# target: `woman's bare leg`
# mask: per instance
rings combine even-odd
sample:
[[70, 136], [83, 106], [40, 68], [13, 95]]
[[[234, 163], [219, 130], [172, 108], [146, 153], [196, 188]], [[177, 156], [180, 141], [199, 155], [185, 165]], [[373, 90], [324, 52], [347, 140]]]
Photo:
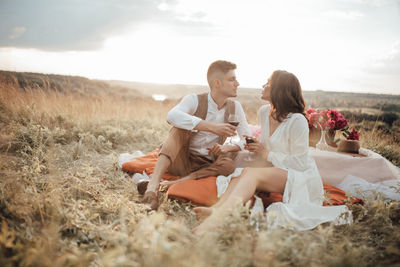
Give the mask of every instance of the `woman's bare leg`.
[[193, 208], [193, 212], [194, 212], [197, 219], [197, 220], [202, 221], [206, 219], [206, 218], [212, 214], [212, 207], [206, 207], [200, 206], [202, 207], [197, 207]]
[[211, 207], [213, 208], [217, 208], [221, 206], [229, 197], [238, 183], [240, 177], [234, 177], [236, 178], [232, 178], [225, 192], [220, 198], [218, 202]]
[[214, 209], [212, 213], [204, 222], [194, 229], [196, 234], [202, 234], [206, 232], [210, 229], [218, 226], [221, 218], [229, 214], [230, 210], [238, 203], [244, 203], [252, 197], [257, 189], [263, 191], [283, 193], [287, 179], [287, 171], [277, 168], [246, 168], [243, 172], [235, 187], [224, 202], [216, 208]]
[[217, 203], [210, 207], [196, 207], [192, 209], [195, 213], [196, 218], [200, 221], [204, 220], [205, 219], [209, 216], [211, 215], [213, 209], [217, 208], [223, 204], [228, 198], [237, 184], [239, 179], [239, 177], [234, 177], [236, 178], [232, 178], [225, 192], [220, 198]]

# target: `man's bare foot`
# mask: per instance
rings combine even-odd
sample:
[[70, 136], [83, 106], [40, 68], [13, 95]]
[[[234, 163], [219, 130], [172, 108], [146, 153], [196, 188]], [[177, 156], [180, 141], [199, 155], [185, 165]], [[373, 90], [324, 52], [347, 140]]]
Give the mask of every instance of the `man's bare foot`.
[[208, 207], [197, 207], [193, 208], [193, 210], [195, 213], [195, 217], [196, 215], [197, 220], [202, 221], [204, 220], [212, 214], [212, 209]]
[[157, 210], [159, 205], [158, 202], [158, 198], [156, 193], [152, 191], [146, 191], [141, 201], [142, 203], [146, 205], [152, 210]]

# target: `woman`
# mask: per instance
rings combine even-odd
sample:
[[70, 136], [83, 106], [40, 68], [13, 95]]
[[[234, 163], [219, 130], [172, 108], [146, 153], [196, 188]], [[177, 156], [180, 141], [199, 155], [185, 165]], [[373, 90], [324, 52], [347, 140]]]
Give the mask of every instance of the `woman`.
[[312, 157], [308, 154], [309, 144], [308, 140], [309, 132], [308, 124], [305, 114], [305, 105], [300, 84], [296, 76], [289, 72], [277, 70], [271, 76], [263, 87], [261, 99], [269, 101], [270, 105], [265, 105], [260, 108], [259, 113], [261, 124], [261, 139], [246, 145], [246, 149], [263, 159], [272, 163], [273, 167], [263, 168], [245, 168], [237, 179], [233, 179], [227, 190], [218, 203], [211, 208], [194, 208], [198, 218], [208, 218], [194, 230], [196, 234], [201, 234], [218, 225], [220, 216], [228, 215], [230, 210], [239, 202], [243, 203], [251, 199], [256, 191], [278, 192], [283, 194], [283, 201], [271, 204], [267, 209], [267, 223], [271, 228], [279, 226], [300, 230], [311, 229], [324, 222], [332, 221], [337, 224], [351, 223], [351, 214], [346, 206], [322, 207], [324, 195], [323, 185], [316, 165]]

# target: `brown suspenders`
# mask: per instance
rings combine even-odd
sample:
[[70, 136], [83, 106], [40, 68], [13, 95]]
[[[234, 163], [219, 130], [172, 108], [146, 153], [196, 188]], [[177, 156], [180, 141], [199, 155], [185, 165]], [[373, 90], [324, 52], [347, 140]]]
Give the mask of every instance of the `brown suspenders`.
[[[208, 109], [208, 93], [204, 93], [202, 94], [198, 94], [198, 106], [196, 111], [194, 114], [194, 116], [198, 117], [204, 120], [206, 119], [206, 117]], [[229, 99], [228, 99], [226, 103], [226, 107], [224, 117], [224, 122], [226, 123], [228, 122], [228, 118], [230, 114], [235, 114], [235, 102]], [[219, 141], [219, 144], [223, 144], [225, 142], [226, 138], [227, 137], [221, 137]]]

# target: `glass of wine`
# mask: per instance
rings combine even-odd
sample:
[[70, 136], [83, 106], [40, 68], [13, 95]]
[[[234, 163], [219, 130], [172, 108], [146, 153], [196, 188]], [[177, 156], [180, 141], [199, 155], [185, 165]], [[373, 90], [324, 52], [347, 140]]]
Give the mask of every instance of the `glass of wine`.
[[[239, 125], [239, 121], [237, 115], [235, 114], [230, 114], [228, 117], [228, 123], [236, 127]], [[228, 143], [233, 144], [233, 140], [232, 142], [233, 137], [230, 137], [230, 142]]]
[[[246, 143], [248, 144], [253, 143], [255, 142], [253, 138], [249, 137], [245, 137]], [[249, 151], [249, 153], [247, 157], [246, 156], [245, 161], [250, 161], [254, 160], [252, 158], [252, 152]]]

